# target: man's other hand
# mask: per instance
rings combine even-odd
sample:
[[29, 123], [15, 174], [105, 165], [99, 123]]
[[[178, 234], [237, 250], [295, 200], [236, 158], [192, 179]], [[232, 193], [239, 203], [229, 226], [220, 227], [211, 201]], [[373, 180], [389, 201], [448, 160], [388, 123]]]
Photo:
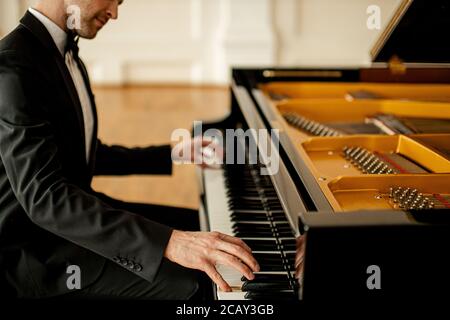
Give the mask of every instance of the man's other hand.
[[172, 151], [172, 159], [177, 163], [191, 164], [193, 163], [205, 168], [219, 169], [223, 165], [224, 151], [223, 146], [218, 142], [212, 139], [199, 136], [192, 139], [185, 140], [175, 146]]

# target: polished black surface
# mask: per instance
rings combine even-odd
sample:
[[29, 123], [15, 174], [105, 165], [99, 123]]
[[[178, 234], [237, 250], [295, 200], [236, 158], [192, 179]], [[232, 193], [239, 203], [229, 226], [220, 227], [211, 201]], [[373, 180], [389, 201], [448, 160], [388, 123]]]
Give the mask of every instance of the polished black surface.
[[450, 42], [448, 41], [450, 28], [450, 0], [414, 0], [380, 51], [374, 58], [374, 62], [388, 62], [395, 54], [404, 62], [427, 63], [450, 63]]

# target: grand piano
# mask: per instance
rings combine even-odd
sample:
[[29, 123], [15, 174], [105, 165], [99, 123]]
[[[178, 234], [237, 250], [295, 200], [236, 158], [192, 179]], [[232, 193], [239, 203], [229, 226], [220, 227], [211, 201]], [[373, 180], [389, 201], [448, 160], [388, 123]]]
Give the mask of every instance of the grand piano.
[[[239, 237], [248, 243], [262, 268], [251, 282], [232, 270], [218, 265], [218, 270], [233, 288], [233, 292], [222, 292], [215, 287], [215, 298], [223, 300], [310, 300], [328, 298], [347, 298], [428, 297], [447, 292], [450, 285], [450, 265], [448, 257], [450, 240], [450, 45], [446, 38], [450, 29], [450, 0], [403, 0], [391, 21], [372, 51], [373, 65], [369, 68], [349, 69], [271, 68], [234, 69], [231, 90], [232, 102], [230, 114], [220, 122], [203, 124], [200, 134], [214, 128], [224, 133], [228, 129], [241, 129], [250, 134], [237, 138], [235, 148], [245, 153], [245, 163], [224, 164], [220, 169], [198, 170], [203, 230], [215, 230]], [[305, 239], [304, 270], [299, 280], [295, 275], [296, 240], [301, 236]], [[249, 155], [249, 141], [257, 145], [259, 153], [258, 162], [252, 162]], [[257, 136], [258, 130], [266, 130], [272, 134], [264, 140]], [[277, 171], [269, 170], [275, 153], [277, 161]], [[266, 148], [271, 145], [272, 156], [268, 158]]]

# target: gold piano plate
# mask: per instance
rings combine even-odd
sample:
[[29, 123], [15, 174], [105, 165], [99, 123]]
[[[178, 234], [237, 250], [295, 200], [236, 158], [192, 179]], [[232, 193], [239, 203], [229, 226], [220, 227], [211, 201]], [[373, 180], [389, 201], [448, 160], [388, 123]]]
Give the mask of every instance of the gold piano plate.
[[[409, 175], [387, 176], [374, 176], [344, 177], [338, 178], [328, 183], [328, 187], [333, 196], [332, 204], [336, 212], [346, 212], [362, 210], [389, 210], [428, 209], [429, 205], [436, 209], [450, 209], [450, 192], [449, 183], [450, 175], [446, 174], [439, 175]], [[403, 194], [410, 192], [402, 201], [400, 199]], [[392, 196], [397, 190], [401, 190], [396, 196]], [[419, 206], [426, 202], [425, 209]], [[422, 199], [418, 201], [419, 195]], [[409, 200], [409, 204], [404, 204]]]
[[[431, 149], [412, 138], [403, 135], [395, 136], [354, 136], [323, 138], [314, 138], [302, 143], [299, 147], [304, 150], [313, 167], [316, 176], [331, 179], [341, 176], [357, 176], [365, 174], [382, 174], [445, 173], [450, 173], [450, 160], [446, 157], [432, 149]], [[386, 164], [393, 172], [380, 171]], [[346, 156], [345, 151], [351, 148], [352, 154]], [[450, 135], [445, 135], [449, 141], [450, 141]], [[365, 166], [366, 171], [360, 169]], [[368, 166], [372, 164], [372, 168]], [[378, 166], [378, 170], [374, 169]]]

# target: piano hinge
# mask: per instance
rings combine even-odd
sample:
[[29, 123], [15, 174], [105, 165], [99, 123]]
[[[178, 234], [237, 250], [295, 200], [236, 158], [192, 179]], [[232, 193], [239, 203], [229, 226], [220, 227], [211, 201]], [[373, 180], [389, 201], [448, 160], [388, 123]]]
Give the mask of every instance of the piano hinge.
[[392, 56], [388, 63], [389, 68], [391, 72], [391, 74], [396, 75], [402, 75], [406, 74], [407, 68], [403, 61], [396, 55]]

